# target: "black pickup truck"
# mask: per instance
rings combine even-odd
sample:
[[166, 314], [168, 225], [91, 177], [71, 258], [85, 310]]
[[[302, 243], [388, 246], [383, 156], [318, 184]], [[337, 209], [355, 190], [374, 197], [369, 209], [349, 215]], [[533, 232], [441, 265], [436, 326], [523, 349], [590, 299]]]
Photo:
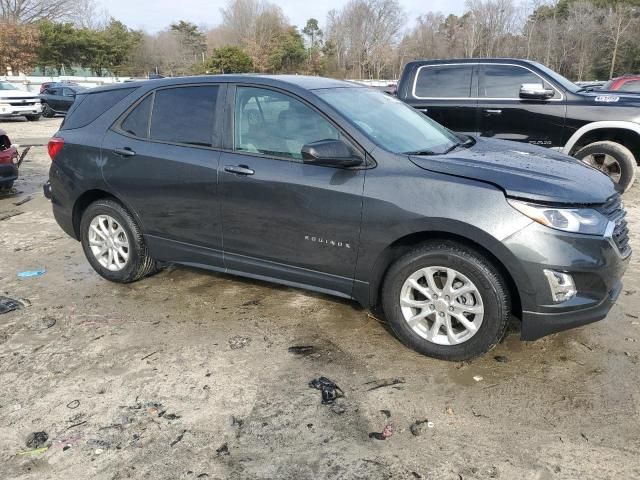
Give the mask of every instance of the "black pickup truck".
[[609, 175], [622, 191], [628, 189], [634, 182], [637, 163], [640, 159], [640, 95], [617, 92], [606, 92], [576, 85], [559, 74], [536, 62], [516, 59], [457, 59], [453, 60], [421, 60], [408, 63], [403, 70], [397, 89], [398, 98], [424, 113], [441, 124], [456, 132], [528, 143], [552, 148], [580, 159]]

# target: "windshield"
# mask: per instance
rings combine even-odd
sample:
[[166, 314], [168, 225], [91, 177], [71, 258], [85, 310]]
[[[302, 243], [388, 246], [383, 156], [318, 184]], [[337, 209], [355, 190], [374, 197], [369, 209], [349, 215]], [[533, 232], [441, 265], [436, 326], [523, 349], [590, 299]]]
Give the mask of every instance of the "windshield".
[[539, 69], [543, 71], [556, 82], [569, 91], [574, 93], [582, 89], [580, 87], [563, 76], [558, 73], [539, 63], [535, 62], [530, 62], [536, 65]]
[[8, 82], [0, 81], [0, 90], [19, 90], [16, 86]]
[[315, 90], [316, 94], [343, 115], [361, 130], [365, 135], [382, 148], [395, 153], [423, 152], [428, 153], [445, 153], [458, 144], [460, 140], [453, 133], [397, 99], [381, 92], [367, 88], [334, 88]]

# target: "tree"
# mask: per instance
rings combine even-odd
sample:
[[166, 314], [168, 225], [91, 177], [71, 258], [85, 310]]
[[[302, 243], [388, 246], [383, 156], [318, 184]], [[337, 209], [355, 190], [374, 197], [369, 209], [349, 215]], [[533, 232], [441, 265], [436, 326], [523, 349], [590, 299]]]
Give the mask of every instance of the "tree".
[[612, 48], [609, 77], [612, 78], [616, 69], [616, 64], [618, 57], [619, 50], [632, 38], [638, 38], [629, 34], [634, 31], [631, 26], [638, 23], [638, 8], [621, 2], [615, 2], [608, 10], [608, 14], [605, 18], [605, 38], [609, 41]]
[[303, 28], [302, 33], [308, 37], [309, 41], [309, 48], [313, 48], [318, 46], [321, 42], [322, 37], [323, 33], [319, 27], [318, 22], [315, 18], [308, 19], [305, 27]]
[[297, 71], [306, 58], [304, 44], [302, 37], [295, 27], [292, 26], [280, 32], [272, 41], [269, 49], [270, 53], [269, 58], [269, 72], [275, 72], [292, 73]]
[[54, 68], [59, 76], [63, 70], [70, 70], [74, 64], [77, 65], [83, 63], [82, 57], [86, 51], [85, 38], [81, 38], [78, 30], [70, 23], [55, 23], [45, 19], [38, 24], [40, 43], [37, 49], [37, 58], [36, 63], [44, 73], [47, 67]]
[[37, 49], [39, 42], [39, 33], [37, 27], [30, 25], [18, 25], [14, 23], [5, 22], [0, 24], [0, 72], [6, 68], [11, 68], [12, 74], [16, 75], [21, 72], [26, 72], [32, 68], [36, 64], [37, 54]]
[[253, 71], [253, 64], [249, 56], [237, 46], [228, 46], [218, 48], [213, 50], [211, 55], [204, 65], [196, 64], [196, 73], [220, 73], [224, 74], [237, 73], [247, 73]]
[[176, 37], [183, 48], [185, 56], [189, 57], [190, 61], [192, 62], [206, 52], [206, 38], [204, 33], [200, 31], [196, 25], [192, 23], [181, 20], [177, 23], [170, 25], [170, 30]]
[[42, 20], [68, 20], [72, 19], [80, 6], [91, 0], [2, 0], [0, 3], [0, 22], [15, 23], [33, 23]]

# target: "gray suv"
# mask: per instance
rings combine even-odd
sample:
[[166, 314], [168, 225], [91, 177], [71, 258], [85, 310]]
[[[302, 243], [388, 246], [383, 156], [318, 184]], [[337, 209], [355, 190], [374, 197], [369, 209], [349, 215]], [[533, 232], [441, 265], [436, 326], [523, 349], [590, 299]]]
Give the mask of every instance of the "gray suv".
[[107, 280], [124, 283], [139, 280], [169, 262], [266, 280], [352, 299], [367, 307], [381, 305], [391, 329], [403, 343], [426, 355], [449, 360], [467, 360], [492, 348], [502, 338], [513, 315], [522, 319], [522, 339], [528, 340], [604, 318], [619, 294], [631, 253], [623, 206], [609, 177], [571, 157], [540, 147], [454, 133], [386, 94], [346, 82], [314, 77], [225, 75], [148, 81], [80, 92], [64, 123], [48, 146], [52, 164], [45, 193], [52, 201], [54, 217], [65, 232], [81, 242], [88, 261]]

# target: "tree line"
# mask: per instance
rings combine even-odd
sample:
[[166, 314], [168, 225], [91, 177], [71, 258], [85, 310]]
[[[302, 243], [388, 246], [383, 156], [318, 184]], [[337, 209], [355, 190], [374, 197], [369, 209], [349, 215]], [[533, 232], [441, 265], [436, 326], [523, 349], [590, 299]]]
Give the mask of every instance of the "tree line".
[[152, 73], [179, 75], [206, 73], [300, 73], [347, 78], [397, 78], [405, 62], [418, 58], [513, 57], [536, 60], [574, 80], [604, 78], [640, 70], [640, 0], [526, 0], [524, 4], [506, 0], [467, 0], [463, 15], [445, 15], [435, 12], [405, 12], [397, 0], [349, 0], [342, 8], [329, 11], [324, 25], [312, 17], [301, 30], [292, 25], [281, 8], [267, 0], [230, 0], [220, 11], [220, 24], [212, 28], [181, 20], [154, 34], [131, 29], [98, 8], [93, 0], [14, 0], [0, 3], [0, 68], [9, 67], [15, 72], [26, 72], [36, 66], [49, 74], [71, 73], [78, 67], [90, 69], [95, 75], [143, 76]]

